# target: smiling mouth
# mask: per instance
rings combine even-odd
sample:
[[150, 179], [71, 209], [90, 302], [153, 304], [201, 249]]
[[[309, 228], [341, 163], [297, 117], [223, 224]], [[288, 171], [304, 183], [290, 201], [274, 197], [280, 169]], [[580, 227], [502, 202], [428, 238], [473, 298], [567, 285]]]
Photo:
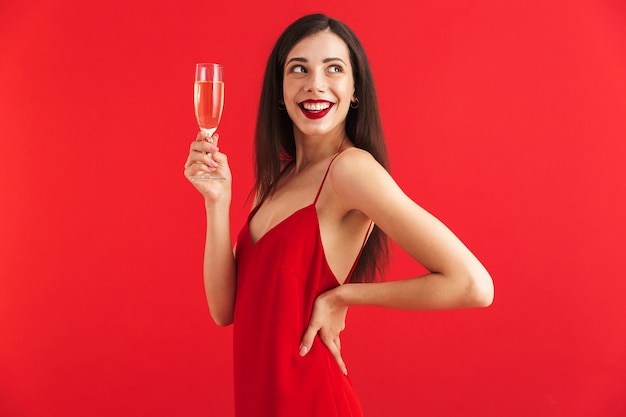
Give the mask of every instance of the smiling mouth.
[[335, 104], [327, 101], [306, 101], [299, 104], [299, 106], [305, 116], [310, 119], [318, 119], [324, 117], [330, 110]]

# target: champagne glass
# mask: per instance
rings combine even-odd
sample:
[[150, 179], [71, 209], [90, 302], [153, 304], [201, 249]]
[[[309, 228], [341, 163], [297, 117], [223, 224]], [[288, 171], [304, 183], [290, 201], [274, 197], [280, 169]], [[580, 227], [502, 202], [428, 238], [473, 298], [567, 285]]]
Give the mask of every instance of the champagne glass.
[[[221, 118], [223, 108], [224, 98], [223, 65], [213, 63], [198, 63], [196, 66], [194, 89], [194, 104], [196, 117], [199, 127], [205, 134], [208, 141], [212, 143], [212, 136], [216, 131]], [[190, 177], [195, 180], [202, 179], [224, 180], [226, 178], [209, 173]]]

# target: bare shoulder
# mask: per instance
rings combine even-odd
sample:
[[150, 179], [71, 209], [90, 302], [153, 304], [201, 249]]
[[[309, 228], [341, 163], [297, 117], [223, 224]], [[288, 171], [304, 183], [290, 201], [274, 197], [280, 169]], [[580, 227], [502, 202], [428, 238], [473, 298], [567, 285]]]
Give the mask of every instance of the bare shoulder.
[[338, 155], [333, 165], [333, 169], [340, 170], [347, 170], [348, 175], [353, 170], [366, 167], [368, 165], [380, 165], [368, 151], [355, 147], [346, 149]]
[[331, 167], [331, 179], [336, 187], [349, 186], [353, 186], [363, 181], [368, 181], [372, 179], [372, 176], [381, 176], [390, 178], [387, 172], [369, 152], [359, 148], [353, 147], [345, 150], [337, 156]]
[[376, 196], [380, 196], [398, 189], [394, 180], [381, 164], [367, 151], [353, 147], [343, 151], [332, 164], [329, 174], [329, 180], [332, 185], [336, 198], [343, 201], [345, 206], [361, 209], [365, 206], [375, 203]]

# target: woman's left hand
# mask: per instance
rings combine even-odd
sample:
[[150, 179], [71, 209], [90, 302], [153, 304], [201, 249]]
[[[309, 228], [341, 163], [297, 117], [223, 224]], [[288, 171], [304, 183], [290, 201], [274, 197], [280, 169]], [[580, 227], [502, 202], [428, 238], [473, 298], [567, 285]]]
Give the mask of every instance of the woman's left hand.
[[336, 292], [341, 286], [318, 295], [314, 303], [310, 321], [301, 341], [300, 346], [300, 355], [303, 356], [309, 352], [315, 340], [315, 336], [319, 334], [321, 341], [329, 350], [337, 362], [343, 374], [347, 376], [347, 370], [341, 354], [340, 332], [345, 329], [345, 323], [348, 307], [349, 306], [342, 304]]

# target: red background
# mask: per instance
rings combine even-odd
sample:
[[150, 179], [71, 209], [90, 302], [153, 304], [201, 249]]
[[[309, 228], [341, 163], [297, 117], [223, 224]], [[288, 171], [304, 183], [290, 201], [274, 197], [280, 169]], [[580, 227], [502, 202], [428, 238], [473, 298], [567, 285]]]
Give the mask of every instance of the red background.
[[[193, 69], [197, 61], [217, 61], [225, 64], [226, 104], [220, 133], [235, 176], [232, 227], [236, 234], [248, 209], [246, 198], [252, 184], [251, 142], [262, 73], [269, 50], [284, 27], [302, 14], [321, 11], [346, 21], [363, 40], [375, 74], [395, 178], [409, 195], [448, 224], [483, 261], [496, 281], [495, 305], [476, 311], [415, 312], [352, 308], [344, 338], [344, 356], [367, 416], [626, 416], [626, 343], [624, 294], [626, 115], [626, 5], [621, 1], [381, 1], [256, 2], [179, 0], [171, 2], [2, 1], [0, 13], [0, 416], [232, 416], [231, 331], [212, 324], [203, 294], [201, 267], [204, 222], [202, 199], [181, 175], [189, 144], [197, 132], [192, 105]], [[390, 280], [419, 274], [420, 267], [396, 250]]]

